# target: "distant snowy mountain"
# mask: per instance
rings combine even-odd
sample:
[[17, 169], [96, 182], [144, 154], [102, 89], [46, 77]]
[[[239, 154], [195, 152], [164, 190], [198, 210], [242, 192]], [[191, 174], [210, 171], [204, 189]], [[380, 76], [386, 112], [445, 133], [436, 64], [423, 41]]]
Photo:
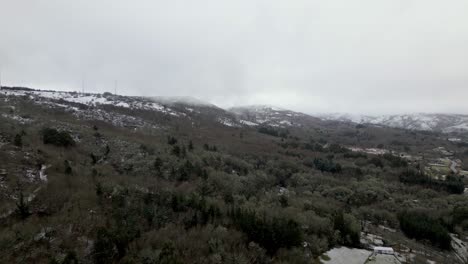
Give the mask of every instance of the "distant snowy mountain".
[[164, 118], [157, 120], [184, 119], [195, 125], [208, 122], [231, 127], [254, 126], [265, 125], [279, 127], [301, 127], [320, 124], [325, 125], [324, 121], [338, 121], [348, 123], [368, 124], [413, 130], [435, 131], [448, 133], [455, 132], [468, 132], [468, 115], [444, 114], [421, 114], [387, 115], [376, 116], [366, 115], [336, 114], [325, 114], [309, 115], [302, 113], [267, 105], [257, 105], [236, 107], [225, 110], [207, 102], [191, 97], [152, 97], [122, 96], [109, 93], [98, 94], [94, 93], [84, 93], [57, 91], [48, 91], [17, 87], [1, 87], [0, 96], [6, 100], [10, 100], [16, 97], [28, 98], [32, 103], [39, 104], [54, 108], [61, 108], [68, 112], [72, 112], [76, 116], [83, 119], [100, 120], [113, 123], [115, 125], [136, 127], [151, 126], [159, 126], [160, 124], [144, 120], [140, 115], [131, 113], [137, 111], [144, 111], [150, 113], [154, 118], [159, 117]]
[[272, 106], [264, 105], [254, 105], [250, 106], [235, 107], [231, 108], [230, 107], [229, 111], [235, 114], [238, 118], [242, 124], [249, 126], [265, 125], [281, 127], [296, 126], [303, 126], [310, 123], [319, 120], [315, 118], [306, 114], [293, 111]]
[[316, 116], [324, 120], [329, 120], [345, 122], [352, 122], [360, 124], [370, 124], [384, 126], [414, 130], [433, 131], [449, 133], [454, 132], [464, 132], [468, 131], [468, 115], [448, 114], [426, 114], [422, 113], [416, 114], [390, 115], [380, 115], [378, 116], [364, 115], [341, 114], [338, 113], [334, 114], [317, 114]]

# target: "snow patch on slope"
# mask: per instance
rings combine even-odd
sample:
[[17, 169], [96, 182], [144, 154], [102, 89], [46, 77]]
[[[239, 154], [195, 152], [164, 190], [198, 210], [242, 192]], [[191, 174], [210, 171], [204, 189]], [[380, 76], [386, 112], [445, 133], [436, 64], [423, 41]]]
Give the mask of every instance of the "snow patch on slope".
[[[145, 121], [141, 118], [102, 109], [99, 106], [111, 105], [124, 108], [156, 111], [175, 116], [185, 116], [185, 114], [176, 112], [157, 103], [137, 97], [127, 97], [111, 95], [91, 94], [81, 94], [70, 92], [42, 91], [30, 90], [8, 89], [0, 89], [0, 95], [6, 96], [10, 99], [15, 96], [22, 97], [27, 97], [32, 100], [35, 104], [39, 104], [51, 108], [59, 108], [74, 115], [78, 118], [86, 120], [98, 120], [107, 122], [116, 126], [136, 128], [137, 127], [143, 127], [160, 128], [159, 126]], [[3, 114], [3, 117], [14, 119], [21, 123], [26, 123], [33, 120], [21, 119], [19, 117]]]
[[253, 122], [245, 120], [240, 120], [240, 123], [244, 125], [251, 126], [258, 126], [258, 123]]
[[155, 102], [151, 99], [143, 97], [127, 97], [109, 94], [94, 94], [70, 92], [54, 91], [21, 90], [3, 89], [1, 91], [4, 95], [11, 96], [27, 96], [31, 99], [36, 100], [45, 99], [53, 100], [54, 103], [62, 101], [84, 105], [92, 107], [95, 107], [103, 105], [111, 105], [116, 107], [120, 107], [132, 109], [147, 110], [163, 112], [175, 116], [182, 116], [186, 114], [177, 112], [159, 103]]

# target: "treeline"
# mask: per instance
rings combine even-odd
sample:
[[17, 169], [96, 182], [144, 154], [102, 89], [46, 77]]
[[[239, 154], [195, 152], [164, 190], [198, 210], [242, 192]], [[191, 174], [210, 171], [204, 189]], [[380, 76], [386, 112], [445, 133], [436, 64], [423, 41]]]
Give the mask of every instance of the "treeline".
[[451, 193], [455, 194], [459, 194], [463, 193], [465, 187], [463, 181], [459, 177], [452, 175], [448, 175], [445, 180], [437, 180], [430, 177], [421, 171], [417, 171], [408, 169], [399, 176], [399, 180], [403, 183], [408, 184], [414, 184], [421, 185], [425, 187], [437, 190], [442, 190]]
[[420, 211], [405, 211], [400, 213], [398, 217], [400, 222], [400, 228], [408, 237], [413, 238], [420, 240], [424, 239], [429, 240], [432, 244], [437, 246], [443, 249], [451, 249], [451, 238], [447, 229], [436, 219], [431, 218], [428, 214]]
[[344, 211], [340, 211], [335, 214], [333, 221], [334, 229], [339, 231], [338, 236], [338, 243], [342, 245], [353, 247], [360, 247], [360, 234], [361, 230], [360, 226], [356, 222], [356, 221], [351, 215], [347, 215], [342, 212]]
[[307, 166], [312, 167], [322, 172], [339, 173], [343, 170], [340, 164], [335, 162], [331, 159], [314, 158], [312, 161], [308, 160], [303, 163]]
[[122, 189], [116, 192], [114, 188], [106, 187], [98, 183], [96, 186], [96, 193], [102, 213], [109, 216], [106, 221], [106, 225], [96, 227], [95, 232], [96, 236], [94, 245], [92, 251], [93, 258], [95, 263], [115, 263], [125, 258], [132, 242], [140, 238], [142, 234], [154, 229], [158, 229], [169, 223], [180, 224], [187, 230], [197, 226], [204, 226], [210, 223], [214, 224], [217, 220], [221, 219], [222, 214], [220, 210], [217, 206], [210, 204], [202, 197], [195, 195], [188, 196], [183, 194], [166, 192], [144, 194], [126, 189]]
[[244, 242], [248, 243], [252, 241], [264, 248], [268, 255], [273, 256], [281, 248], [290, 248], [300, 246], [304, 238], [303, 231], [299, 223], [286, 217], [274, 217], [251, 210], [242, 209], [234, 206], [223, 212], [217, 205], [208, 202], [203, 196], [166, 192], [145, 194], [127, 189], [122, 189], [115, 193], [115, 187], [111, 188], [96, 184], [96, 193], [102, 212], [109, 216], [105, 225], [101, 225], [95, 228], [95, 241], [92, 251], [94, 263], [114, 263], [122, 260], [127, 257], [132, 243], [137, 240], [145, 233], [155, 229], [159, 229], [170, 223], [183, 226], [185, 230], [202, 227], [208, 225], [218, 226], [225, 224], [230, 228], [234, 228], [245, 234], [248, 239]]
[[404, 159], [398, 156], [393, 155], [388, 153], [384, 154], [383, 153], [382, 157], [389, 162], [390, 166], [394, 168], [401, 167], [406, 167], [408, 166], [408, 162]]
[[260, 126], [257, 131], [260, 133], [265, 134], [276, 137], [287, 138], [288, 134], [289, 136], [289, 131], [286, 129], [276, 128], [269, 126]]
[[291, 219], [280, 218], [276, 217], [268, 217], [265, 215], [258, 215], [255, 211], [245, 210], [239, 208], [231, 209], [228, 214], [232, 220], [234, 225], [247, 235], [250, 241], [254, 241], [267, 250], [267, 253], [271, 255], [275, 254], [278, 249], [283, 248], [289, 248], [300, 245], [303, 236], [302, 231], [298, 223]]

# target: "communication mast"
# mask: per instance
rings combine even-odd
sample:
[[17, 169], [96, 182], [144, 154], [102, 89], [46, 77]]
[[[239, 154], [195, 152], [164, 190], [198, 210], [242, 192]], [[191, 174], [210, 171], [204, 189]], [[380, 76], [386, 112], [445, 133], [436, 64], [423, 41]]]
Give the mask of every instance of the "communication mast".
[[2, 69], [0, 66], [0, 90], [2, 87]]

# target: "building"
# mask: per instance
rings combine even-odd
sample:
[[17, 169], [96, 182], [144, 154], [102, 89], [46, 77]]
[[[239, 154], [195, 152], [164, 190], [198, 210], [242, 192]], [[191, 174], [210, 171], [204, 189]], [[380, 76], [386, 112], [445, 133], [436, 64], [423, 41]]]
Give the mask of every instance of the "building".
[[393, 248], [389, 247], [374, 247], [374, 254], [386, 254], [393, 255], [394, 253], [394, 252]]

